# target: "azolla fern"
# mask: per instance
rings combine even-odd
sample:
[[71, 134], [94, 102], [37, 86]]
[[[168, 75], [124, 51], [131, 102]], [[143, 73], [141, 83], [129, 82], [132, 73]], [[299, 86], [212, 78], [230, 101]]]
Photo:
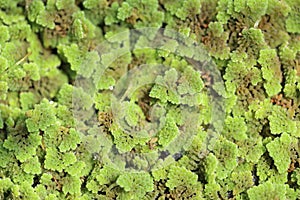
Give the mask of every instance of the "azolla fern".
[[[108, 162], [120, 170], [126, 170], [149, 171], [176, 160], [176, 155], [181, 154], [188, 148], [192, 141], [197, 129], [212, 127], [212, 117], [221, 120], [222, 114], [222, 101], [217, 102], [212, 98], [221, 99], [222, 86], [218, 90], [204, 84], [201, 71], [202, 66], [210, 64], [206, 70], [212, 69], [216, 80], [221, 81], [214, 64], [209, 60], [204, 61], [208, 56], [201, 46], [197, 46], [190, 40], [185, 41], [184, 37], [177, 37], [172, 30], [147, 29], [126, 30], [116, 36], [108, 37], [106, 41], [99, 45], [101, 58], [97, 61], [98, 65], [90, 66], [93, 73], [89, 76], [85, 75], [85, 65], [79, 68], [73, 92], [73, 103], [72, 108], [77, 127], [85, 138], [98, 133], [98, 147], [90, 147], [98, 151], [92, 151], [104, 162]], [[83, 104], [89, 98], [95, 99], [96, 103], [94, 108], [89, 104]], [[220, 107], [219, 116], [213, 114], [213, 104]], [[193, 59], [198, 53], [202, 53], [203, 58]], [[120, 63], [127, 65], [129, 69], [119, 68]], [[108, 84], [106, 88], [99, 88], [100, 83]], [[185, 58], [187, 52], [189, 56], [188, 62]], [[112, 46], [116, 48], [106, 53]], [[117, 61], [107, 60], [107, 56], [112, 59]], [[84, 95], [75, 91], [82, 91]], [[112, 80], [104, 83], [103, 80]], [[184, 47], [186, 52], [181, 52]], [[190, 63], [196, 63], [195, 67]], [[171, 35], [171, 36], [161, 34], [164, 33]], [[133, 61], [136, 66], [132, 67]], [[129, 55], [132, 59], [128, 60]]]
[[155, 199], [247, 199], [251, 200], [288, 199], [293, 200], [300, 199], [300, 153], [299, 144], [300, 112], [299, 107], [300, 43], [299, 0], [191, 0], [183, 1], [161, 0], [20, 0], [0, 1], [0, 199], [50, 200], [71, 199], [81, 200], [100, 199], [138, 200]]

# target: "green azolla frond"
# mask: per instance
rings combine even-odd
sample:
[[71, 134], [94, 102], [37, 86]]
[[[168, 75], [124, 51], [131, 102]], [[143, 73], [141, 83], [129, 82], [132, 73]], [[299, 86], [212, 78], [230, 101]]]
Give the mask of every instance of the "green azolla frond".
[[19, 22], [19, 23], [9, 26], [9, 31], [10, 39], [12, 40], [21, 41], [21, 42], [31, 34], [31, 29], [30, 25], [26, 22]]
[[267, 182], [257, 186], [256, 186], [248, 190], [247, 192], [250, 200], [254, 200], [259, 199], [264, 200], [275, 199], [282, 200], [286, 199], [286, 188], [284, 184], [275, 184], [268, 182]]
[[214, 182], [212, 183], [210, 183], [206, 184], [204, 191], [204, 197], [206, 197], [208, 199], [217, 199], [221, 196], [219, 196], [219, 192], [221, 189], [220, 185], [218, 183]]
[[262, 183], [268, 181], [272, 182], [273, 183], [281, 183], [283, 184], [287, 182], [287, 171], [283, 173], [278, 173], [278, 171], [276, 167], [274, 166], [270, 166], [270, 164], [272, 161], [272, 159], [271, 158], [262, 156], [257, 164], [257, 175], [259, 178], [259, 182]]
[[159, 99], [166, 104], [167, 101], [173, 104], [179, 104], [179, 103], [191, 105], [196, 105], [200, 103], [200, 91], [204, 88], [204, 84], [201, 78], [199, 73], [190, 66], [187, 66], [182, 73], [178, 73], [175, 68], [171, 68], [170, 70], [166, 71], [164, 76], [158, 76], [155, 81], [156, 84], [153, 86], [150, 92], [150, 97]]
[[113, 125], [111, 128], [111, 131], [114, 138], [114, 143], [118, 149], [121, 153], [123, 152], [127, 152], [131, 150], [138, 142], [136, 138], [132, 138], [128, 133], [124, 133], [117, 125]]
[[253, 178], [253, 176], [251, 170], [244, 169], [237, 172], [233, 172], [231, 175], [232, 181], [233, 181], [235, 185], [233, 191], [233, 195], [235, 195], [240, 194], [240, 193], [245, 191], [250, 188], [254, 185]]
[[299, 136], [297, 132], [297, 130], [296, 121], [292, 120], [288, 115], [286, 111], [283, 107], [277, 106], [273, 106], [272, 113], [268, 117], [270, 124], [270, 129], [272, 134], [277, 135], [285, 132], [295, 136]]
[[117, 181], [118, 178], [121, 174], [121, 172], [109, 166], [105, 166], [99, 170], [95, 175], [96, 180], [97, 180], [100, 185], [110, 184]]
[[60, 120], [60, 125], [66, 127], [73, 127], [75, 123], [75, 121], [73, 113], [70, 108], [64, 105], [58, 105], [56, 109], [56, 115], [59, 120]]
[[297, 200], [299, 196], [299, 191], [295, 189], [290, 187], [286, 184], [285, 186], [286, 188], [286, 198], [292, 200]]
[[31, 92], [22, 92], [20, 95], [20, 101], [22, 109], [25, 111], [32, 109], [34, 109], [34, 105], [39, 102], [38, 101], [38, 100], [36, 96]]
[[43, 99], [40, 104], [35, 105], [35, 106], [34, 110], [28, 112], [29, 117], [30, 118], [26, 119], [26, 125], [29, 132], [35, 132], [40, 130], [45, 131], [48, 127], [57, 123], [57, 119], [55, 115], [55, 112], [54, 105], [49, 102], [48, 100], [44, 99]]
[[[188, 94], [193, 95], [200, 92], [204, 87], [204, 84], [201, 78], [201, 76], [199, 72], [195, 70], [190, 66], [186, 67], [182, 75], [181, 79], [179, 79], [179, 81], [183, 80], [183, 84], [186, 80], [188, 85], [189, 91], [188, 89]], [[178, 89], [179, 91], [179, 88]]]
[[31, 187], [31, 184], [27, 182], [24, 182], [19, 185], [15, 185], [15, 188], [12, 189], [12, 194], [13, 198], [20, 199], [26, 199], [39, 200], [39, 196], [38, 195], [34, 189], [35, 188]]
[[224, 132], [225, 136], [229, 139], [233, 138], [235, 140], [239, 141], [247, 139], [247, 133], [246, 135], [247, 129], [247, 127], [245, 121], [242, 117], [232, 117], [228, 116], [225, 120], [225, 127]]
[[[132, 22], [131, 22], [135, 28], [154, 27], [160, 27], [163, 21], [164, 15], [164, 13], [159, 10], [159, 4], [157, 0], [147, 0], [149, 1], [142, 0], [141, 1], [129, 0], [125, 1], [130, 5], [126, 8], [123, 12], [123, 7], [120, 8], [123, 13], [121, 12], [119, 17], [123, 19], [126, 15], [127, 18], [134, 17]], [[130, 14], [127, 9], [132, 9], [131, 13]], [[127, 15], [132, 14], [129, 16]], [[116, 10], [119, 11], [119, 9]]]
[[249, 29], [244, 29], [242, 32], [244, 38], [252, 42], [259, 47], [265, 47], [265, 45], [266, 45], [264, 40], [264, 36], [261, 30], [256, 28], [251, 28]]
[[291, 177], [292, 182], [297, 184], [297, 188], [298, 187], [300, 186], [300, 170], [298, 169], [296, 169], [292, 172]]
[[300, 33], [300, 26], [299, 19], [300, 21], [299, 8], [300, 10], [299, 2], [296, 0], [286, 0], [287, 4], [289, 5], [291, 9], [289, 13], [288, 18], [286, 20], [286, 28], [288, 32], [293, 33]]
[[205, 159], [205, 169], [206, 173], [205, 178], [206, 179], [208, 183], [214, 183], [217, 175], [217, 171], [219, 163], [218, 160], [214, 154], [210, 153], [209, 153]]
[[119, 4], [117, 2], [113, 2], [111, 6], [109, 7], [108, 7], [106, 15], [104, 19], [106, 25], [111, 25], [118, 22], [117, 13], [118, 15]]
[[59, 49], [63, 55], [64, 55], [71, 66], [71, 69], [75, 71], [86, 78], [89, 78], [92, 74], [94, 70], [97, 66], [97, 62], [98, 64], [100, 60], [99, 54], [95, 51], [93, 51], [87, 52], [81, 49], [80, 48], [76, 43], [72, 43], [71, 46], [60, 46]]
[[7, 98], [8, 86], [7, 82], [1, 81], [0, 82], [0, 98], [1, 100], [5, 100]]
[[72, 107], [73, 90], [73, 86], [69, 84], [63, 84], [60, 89], [59, 93], [57, 95], [58, 103], [62, 105], [65, 105], [69, 107]]
[[251, 68], [251, 66], [247, 66], [247, 64], [242, 61], [241, 62], [237, 61], [233, 61], [231, 60], [225, 70], [225, 73], [223, 77], [226, 80], [225, 85], [228, 92], [235, 92], [235, 91], [238, 86], [239, 82], [246, 76], [249, 71], [249, 68]]
[[[93, 103], [93, 97], [89, 95], [92, 94], [89, 91], [85, 90], [81, 87], [79, 88], [73, 88], [73, 95], [72, 97], [73, 109], [77, 109], [79, 110], [81, 109], [88, 110], [92, 107]], [[90, 89], [89, 87], [88, 89]]]
[[159, 168], [152, 171], [151, 174], [153, 176], [153, 180], [156, 181], [163, 180], [167, 179], [168, 175], [168, 168], [167, 166], [165, 167]]
[[175, 14], [179, 11], [177, 10], [182, 7], [182, 3], [184, 2], [176, 1], [168, 1], [164, 2], [165, 4], [166, 10], [167, 10], [173, 15], [177, 15]]
[[105, 92], [97, 93], [94, 100], [95, 104], [95, 108], [99, 110], [100, 111], [105, 111], [109, 109], [111, 104], [111, 92], [109, 91], [103, 91]]
[[32, 1], [28, 6], [28, 14], [27, 12], [28, 18], [31, 22], [35, 22], [41, 11], [42, 13], [45, 9], [45, 8], [44, 4], [42, 0], [35, 0], [37, 1]]
[[12, 182], [10, 178], [0, 178], [0, 198], [4, 198], [4, 196], [5, 192], [9, 191], [12, 187], [14, 183]]
[[45, 158], [44, 167], [47, 169], [56, 170], [60, 172], [67, 167], [75, 163], [77, 159], [73, 152], [60, 153], [57, 149], [51, 147], [47, 149], [47, 150]]
[[241, 52], [242, 54], [245, 53], [247, 54], [248, 59], [245, 60], [245, 62], [250, 64], [255, 65], [259, 56], [259, 52], [262, 48], [263, 49], [267, 48], [267, 43], [265, 42], [264, 35], [261, 29], [255, 28], [251, 28], [247, 29], [243, 29], [242, 33], [241, 44], [238, 48], [237, 51], [240, 55]]
[[265, 153], [266, 149], [264, 145], [263, 144], [262, 139], [260, 136], [259, 138], [253, 137], [246, 138], [248, 139], [237, 143], [239, 147], [239, 156], [244, 158], [245, 157], [248, 162], [257, 163], [262, 155]]
[[54, 184], [56, 183], [51, 180], [54, 176], [50, 173], [43, 173], [41, 176], [40, 180], [40, 184], [50, 187], [56, 185]]
[[156, 84], [153, 87], [150, 92], [150, 97], [159, 99], [163, 102], [165, 103], [168, 101], [172, 103], [177, 104], [179, 103], [179, 97], [176, 91], [176, 82], [178, 78], [178, 72], [173, 68], [169, 69], [171, 70], [166, 71], [164, 76], [157, 76], [157, 77], [155, 81]]
[[[300, 49], [299, 41], [297, 41], [295, 42], [286, 43], [279, 48], [279, 55], [281, 62], [282, 67], [286, 69], [283, 71], [284, 79], [284, 90], [285, 97], [290, 98], [297, 98], [297, 94], [299, 90], [299, 80], [298, 71], [297, 67], [290, 68], [292, 62], [293, 64], [297, 58], [298, 53]], [[295, 66], [297, 66], [298, 61], [296, 61]]]
[[215, 144], [212, 144], [214, 154], [218, 159], [219, 163], [217, 173], [217, 178], [221, 180], [223, 179], [238, 165], [237, 160], [238, 154], [238, 150], [237, 145], [230, 141], [229, 141], [222, 137], [220, 137], [219, 140], [217, 140]]
[[257, 0], [246, 0], [248, 1], [236, 0], [238, 1], [234, 1], [234, 9], [236, 12], [240, 12], [246, 15], [246, 14], [249, 15], [249, 19], [252, 20], [253, 23], [266, 13], [268, 6], [268, 0], [259, 1]]
[[19, 3], [17, 2], [19, 1], [12, 1], [8, 2], [4, 1], [1, 1], [0, 5], [6, 5], [4, 4], [9, 5], [7, 8], [3, 7], [2, 9], [8, 9], [11, 11], [9, 12], [6, 10], [1, 10], [0, 13], [0, 17], [3, 22], [4, 23], [8, 25], [17, 24], [17, 23], [26, 21], [25, 18], [25, 16], [23, 14], [23, 9], [15, 4]]
[[167, 115], [164, 126], [158, 133], [158, 143], [164, 147], [168, 146], [177, 136], [179, 134], [179, 130], [174, 119], [169, 115]]
[[22, 138], [22, 135], [9, 135], [5, 141], [4, 142], [3, 146], [7, 149], [14, 152], [16, 158], [22, 162], [30, 158], [34, 155], [36, 154], [37, 147], [41, 144], [41, 136], [37, 133], [30, 133], [27, 137], [26, 139]]
[[223, 24], [225, 24], [230, 18], [234, 11], [234, 3], [233, 1], [225, 0], [220, 0], [218, 3], [217, 11], [218, 11], [217, 17], [218, 21], [219, 21]]
[[153, 180], [150, 174], [142, 172], [138, 173], [137, 173], [127, 172], [129, 173], [124, 173], [119, 176], [116, 182], [119, 186], [120, 186], [133, 197], [135, 198], [133, 199], [138, 199], [142, 197], [148, 192], [152, 191], [154, 189], [153, 186]]
[[155, 86], [151, 89], [150, 96], [150, 97], [160, 99], [162, 102], [166, 103], [168, 100], [167, 96], [167, 92], [166, 88], [160, 85], [153, 85]]
[[3, 168], [7, 167], [9, 163], [13, 161], [13, 153], [7, 149], [5, 147], [4, 149], [3, 142], [0, 142], [0, 156], [1, 154], [0, 161], [0, 167]]
[[124, 107], [126, 108], [125, 119], [129, 126], [133, 127], [137, 126], [140, 120], [140, 119], [144, 118], [144, 115], [142, 110], [138, 105], [133, 102], [128, 102], [127, 106], [125, 103]]
[[288, 1], [280, 1], [272, 0], [268, 0], [268, 9], [267, 13], [270, 14], [278, 14], [278, 12], [283, 13], [281, 14], [285, 17], [287, 17], [290, 11], [291, 11], [291, 7], [289, 6]]
[[25, 71], [26, 73], [27, 71], [28, 76], [31, 77], [32, 80], [36, 81], [40, 80], [40, 76], [39, 69], [38, 65], [35, 63], [25, 63], [23, 66], [23, 67]]
[[72, 195], [78, 195], [78, 197], [81, 193], [81, 185], [82, 183], [80, 178], [78, 177], [71, 176], [68, 176], [64, 177], [62, 181], [63, 183], [62, 192], [63, 190], [64, 194], [68, 194], [68, 193]]
[[290, 150], [292, 147], [293, 142], [295, 145], [295, 139], [294, 139], [286, 133], [284, 133], [279, 137], [281, 138], [277, 138], [266, 145], [268, 151], [271, 157], [273, 158], [275, 166], [276, 166], [279, 173], [282, 173], [287, 171], [291, 162], [290, 154]]
[[196, 185], [197, 183], [198, 178], [197, 175], [192, 172], [188, 170], [183, 167], [171, 166], [169, 170], [168, 177], [168, 179], [166, 183], [166, 186], [172, 190], [177, 187], [182, 186], [187, 186], [185, 187]]
[[76, 39], [80, 40], [81, 39], [90, 39], [95, 37], [95, 32], [96, 28], [85, 16], [84, 12], [80, 11], [76, 12], [72, 15], [74, 21], [72, 25], [73, 33]]
[[197, 130], [192, 130], [196, 132], [198, 132], [192, 136], [192, 142], [188, 148], [187, 150], [193, 153], [196, 153], [204, 151], [207, 147], [206, 141], [207, 137], [207, 132], [204, 131], [202, 126], [199, 126]]
[[[6, 57], [0, 56], [0, 71], [4, 76], [4, 73], [7, 69], [9, 66], [8, 59], [7, 61]], [[4, 77], [1, 77], [2, 80]]]
[[[0, 55], [6, 59], [7, 61], [7, 65], [5, 61], [1, 61], [8, 67], [10, 67], [9, 71], [13, 73], [15, 71], [20, 68], [15, 64], [20, 60], [26, 55], [27, 51], [27, 45], [26, 45], [20, 41], [16, 40], [11, 41], [13, 42], [8, 42], [3, 45], [1, 49], [1, 53]], [[23, 76], [20, 77], [24, 77], [25, 73]], [[19, 78], [20, 76], [21, 75], [17, 76]]]
[[12, 164], [6, 169], [9, 169], [5, 172], [8, 174], [11, 179], [15, 184], [16, 185], [23, 184], [21, 183], [28, 182], [31, 186], [34, 182], [34, 176], [36, 175], [26, 173], [23, 169], [18, 166], [17, 162], [16, 162]]
[[188, 0], [183, 2], [183, 6], [182, 9], [187, 13], [189, 14], [187, 15], [195, 15], [200, 14], [201, 10], [201, 1], [199, 0]]
[[97, 85], [97, 89], [101, 90], [110, 89], [114, 86], [116, 81], [115, 80], [112, 76], [107, 76], [109, 77], [102, 76], [98, 82]]
[[0, 38], [0, 43], [1, 45], [5, 43], [5, 42], [9, 40], [10, 36], [9, 29], [7, 26], [1, 25], [0, 28], [1, 35]]
[[23, 162], [21, 167], [23, 168], [26, 173], [35, 174], [40, 174], [42, 172], [41, 167], [41, 163], [39, 161], [38, 157], [36, 156], [33, 157], [27, 160], [24, 163]]
[[56, 0], [55, 5], [58, 10], [65, 9], [67, 9], [75, 5], [75, 0]]
[[281, 91], [281, 86], [282, 76], [281, 72], [279, 59], [278, 57], [275, 49], [264, 49], [260, 51], [260, 56], [258, 61], [262, 66], [262, 75], [266, 82], [264, 85], [265, 89], [269, 96], [273, 96]]
[[255, 101], [251, 104], [249, 106], [249, 110], [253, 111], [255, 119], [262, 119], [267, 118], [271, 115], [273, 107], [272, 104], [269, 99], [266, 99], [262, 101]]
[[236, 18], [238, 19], [243, 16], [249, 16], [245, 20], [249, 23], [253, 25], [254, 25], [256, 21], [260, 19], [260, 17], [266, 14], [268, 6], [268, 0], [259, 1], [257, 0], [234, 0], [236, 1], [220, 0], [218, 6], [218, 11], [217, 18], [221, 23], [225, 23], [231, 18]]
[[229, 38], [229, 36], [228, 32], [225, 32], [223, 26], [223, 24], [219, 22], [213, 22], [209, 24], [209, 28], [208, 29], [210, 38], [209, 39], [206, 43], [205, 46], [208, 48], [205, 48], [209, 51], [210, 55], [214, 57], [222, 60], [227, 59], [230, 55], [230, 49], [227, 42]]
[[201, 6], [201, 2], [198, 0], [189, 0], [185, 1], [166, 1], [165, 4], [166, 9], [173, 15], [174, 15], [182, 20], [185, 20], [189, 15], [193, 15], [200, 14]]
[[53, 148], [60, 144], [61, 138], [61, 134], [65, 132], [66, 128], [62, 127], [58, 124], [54, 124], [56, 125], [51, 126], [45, 131], [44, 132], [43, 142], [48, 148], [53, 147]]
[[264, 0], [260, 1], [256, 0], [247, 0], [247, 3], [246, 3], [249, 9], [251, 16], [252, 20], [257, 20], [266, 13], [268, 6], [268, 0]]
[[50, 12], [46, 9], [44, 9], [40, 6], [39, 6], [40, 11], [39, 11], [37, 16], [36, 19], [36, 23], [42, 26], [50, 29], [54, 29], [55, 27], [54, 18], [55, 16]]
[[83, 174], [84, 170], [85, 166], [86, 168], [86, 164], [82, 161], [78, 161], [73, 164], [67, 167], [65, 170], [67, 173], [74, 177], [79, 177], [85, 175]]
[[132, 11], [132, 7], [126, 2], [124, 2], [122, 3], [120, 8], [118, 8], [118, 12], [117, 17], [118, 19], [123, 21], [130, 16]]
[[77, 146], [81, 141], [79, 134], [74, 128], [71, 128], [68, 133], [64, 134], [62, 137], [62, 141], [58, 147], [60, 151], [61, 152], [65, 152], [67, 151], [76, 149]]
[[86, 36], [84, 32], [84, 27], [82, 21], [79, 19], [75, 19], [73, 25], [74, 34], [75, 38], [79, 40], [85, 38]]

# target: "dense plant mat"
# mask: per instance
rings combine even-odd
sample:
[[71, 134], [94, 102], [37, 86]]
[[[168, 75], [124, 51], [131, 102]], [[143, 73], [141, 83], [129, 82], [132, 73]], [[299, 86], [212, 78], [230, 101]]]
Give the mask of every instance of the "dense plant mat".
[[98, 0], [0, 0], [0, 199], [88, 200], [93, 199], [145, 200], [150, 199], [196, 199], [295, 200], [300, 198], [300, 6], [300, 0]]

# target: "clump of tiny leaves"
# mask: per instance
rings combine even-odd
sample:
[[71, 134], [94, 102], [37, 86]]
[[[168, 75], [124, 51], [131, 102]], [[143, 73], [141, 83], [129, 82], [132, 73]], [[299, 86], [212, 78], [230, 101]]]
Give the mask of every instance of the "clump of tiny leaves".
[[[293, 200], [300, 199], [300, 99], [300, 0], [188, 0], [184, 1], [160, 0], [1, 0], [0, 5], [0, 199], [57, 200], [67, 199], [82, 200], [99, 199], [103, 200], [190, 199]], [[216, 80], [204, 58], [198, 56], [190, 44], [197, 44], [207, 51], [222, 80]], [[133, 81], [145, 86], [134, 91], [122, 76], [142, 65], [146, 67], [145, 73], [130, 77]], [[163, 34], [169, 37], [159, 48], [140, 48], [153, 45], [151, 39], [159, 28], [166, 30]], [[130, 33], [130, 29], [152, 27], [148, 37]], [[212, 121], [214, 112], [222, 107], [225, 115], [221, 122]], [[151, 65], [161, 65], [170, 67], [153, 76]], [[186, 43], [174, 40], [171, 29], [181, 34]], [[211, 102], [211, 91], [224, 102]], [[135, 45], [128, 44], [126, 37], [136, 41]], [[111, 36], [120, 32], [124, 33], [118, 39]], [[78, 87], [77, 83], [89, 85], [85, 89]], [[195, 65], [204, 66], [202, 71], [196, 70]], [[127, 91], [117, 90], [121, 84]], [[116, 96], [123, 101], [117, 101], [111, 96]], [[110, 41], [103, 46], [105, 40]]]

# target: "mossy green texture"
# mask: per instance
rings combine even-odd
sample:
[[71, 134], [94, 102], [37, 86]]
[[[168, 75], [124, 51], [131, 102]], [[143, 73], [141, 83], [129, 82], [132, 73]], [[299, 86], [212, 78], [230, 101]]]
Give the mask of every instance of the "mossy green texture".
[[[290, 200], [300, 199], [300, 77], [300, 0], [88, 0], [0, 0], [0, 199], [25, 200], [88, 200], [92, 199], [109, 200], [191, 199]], [[153, 43], [157, 30], [167, 37]], [[144, 86], [136, 89], [126, 81], [131, 78], [134, 83]], [[210, 70], [213, 62], [221, 80], [216, 79], [215, 72]], [[153, 68], [154, 65], [167, 66], [169, 69]], [[133, 72], [144, 65], [143, 73]], [[225, 116], [218, 116], [223, 109]], [[148, 37], [138, 33], [147, 32]], [[205, 66], [197, 71], [198, 65]], [[176, 36], [181, 34], [180, 41]]]

